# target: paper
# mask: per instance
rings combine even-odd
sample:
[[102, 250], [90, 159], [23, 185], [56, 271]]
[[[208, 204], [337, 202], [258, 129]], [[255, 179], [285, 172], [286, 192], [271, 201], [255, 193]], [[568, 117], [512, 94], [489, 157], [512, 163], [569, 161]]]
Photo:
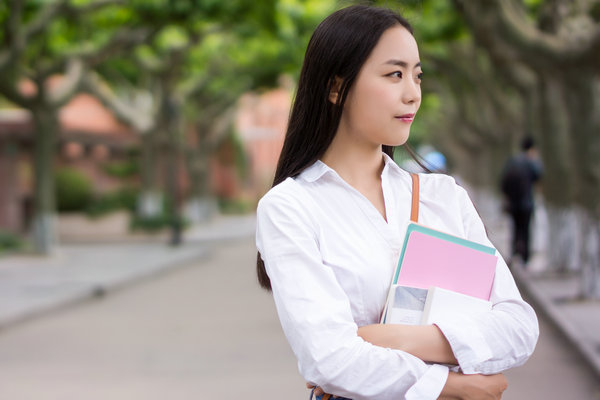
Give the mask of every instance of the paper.
[[432, 286], [440, 287], [486, 300], [489, 300], [494, 279], [497, 260], [497, 256], [471, 247], [424, 233], [413, 229], [407, 233], [408, 237], [403, 252], [394, 284], [427, 289]]
[[492, 310], [491, 302], [474, 297], [436, 287], [431, 287], [428, 291], [426, 300], [420, 324], [427, 325], [450, 318], [454, 315], [467, 315], [475, 317], [480, 314]]

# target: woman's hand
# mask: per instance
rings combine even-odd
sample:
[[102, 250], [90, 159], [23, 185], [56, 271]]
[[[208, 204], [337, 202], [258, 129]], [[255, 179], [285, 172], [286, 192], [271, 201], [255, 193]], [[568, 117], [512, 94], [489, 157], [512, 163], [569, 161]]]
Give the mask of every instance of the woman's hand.
[[[306, 385], [307, 388], [312, 390], [314, 387], [314, 396], [320, 396], [325, 394], [322, 388], [313, 384], [307, 382]], [[331, 396], [331, 399], [333, 399], [337, 398], [337, 396]]]
[[325, 393], [324, 392], [320, 387], [308, 382], [307, 381], [306, 386], [307, 388], [311, 390], [314, 388], [314, 392], [313, 392], [315, 396], [319, 396]]
[[452, 399], [469, 400], [497, 400], [501, 399], [502, 394], [506, 389], [508, 384], [503, 374], [487, 375], [482, 375], [478, 374], [472, 375], [467, 375], [459, 373], [450, 372], [448, 379], [438, 400], [448, 400]]

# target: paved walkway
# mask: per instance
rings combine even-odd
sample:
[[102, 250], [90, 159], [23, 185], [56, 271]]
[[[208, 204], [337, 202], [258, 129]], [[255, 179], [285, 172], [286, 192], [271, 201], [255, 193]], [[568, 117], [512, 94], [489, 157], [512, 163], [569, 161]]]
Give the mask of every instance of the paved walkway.
[[[67, 244], [62, 246], [60, 253], [50, 258], [16, 255], [0, 258], [0, 330], [17, 322], [109, 291], [187, 263], [196, 258], [205, 256], [210, 250], [212, 241], [219, 241], [254, 235], [255, 217], [251, 216], [218, 217], [208, 224], [191, 229], [186, 234], [184, 244], [176, 249], [160, 244], [137, 243]], [[538, 253], [534, 256], [528, 269], [512, 268], [515, 278], [538, 312], [545, 313], [582, 354], [600, 378], [600, 301], [564, 301], [577, 295], [577, 276], [554, 276], [545, 272], [546, 261], [543, 254]], [[507, 239], [507, 222], [497, 217], [486, 220], [492, 240], [505, 255]]]
[[201, 226], [195, 227], [186, 232], [184, 243], [178, 247], [171, 247], [154, 239], [150, 243], [141, 241], [113, 243], [106, 242], [94, 244], [87, 243], [63, 244], [57, 254], [50, 257], [43, 257], [32, 255], [11, 255], [0, 258], [0, 329], [23, 320], [121, 287], [129, 283], [155, 275], [174, 267], [184, 265], [195, 259], [205, 256], [210, 250], [212, 241], [220, 241], [253, 235], [255, 230], [255, 216], [220, 216]]
[[540, 270], [539, 265], [545, 266], [545, 258], [540, 255], [533, 259], [530, 266], [532, 271], [519, 268], [513, 268], [513, 274], [523, 293], [528, 296], [538, 313], [543, 312], [559, 329], [582, 355], [600, 379], [600, 301], [596, 300], [583, 301], [575, 299], [579, 293], [578, 283], [578, 275], [571, 275], [551, 274]]

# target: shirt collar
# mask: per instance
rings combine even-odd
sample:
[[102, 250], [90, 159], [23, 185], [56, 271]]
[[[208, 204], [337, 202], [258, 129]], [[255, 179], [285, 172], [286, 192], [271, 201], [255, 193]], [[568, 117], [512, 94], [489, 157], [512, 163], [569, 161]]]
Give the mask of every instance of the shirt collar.
[[320, 160], [318, 160], [304, 170], [299, 176], [299, 177], [308, 182], [313, 182], [317, 180], [327, 173], [336, 172]]
[[[308, 182], [314, 182], [322, 177], [327, 174], [331, 174], [338, 175], [335, 171], [320, 160], [318, 160], [304, 170], [299, 176], [299, 177]], [[385, 166], [381, 174], [390, 173], [386, 171], [392, 171], [397, 174], [402, 175], [406, 174], [406, 172], [400, 168], [397, 164], [391, 157], [384, 153], [382, 153], [383, 155]]]

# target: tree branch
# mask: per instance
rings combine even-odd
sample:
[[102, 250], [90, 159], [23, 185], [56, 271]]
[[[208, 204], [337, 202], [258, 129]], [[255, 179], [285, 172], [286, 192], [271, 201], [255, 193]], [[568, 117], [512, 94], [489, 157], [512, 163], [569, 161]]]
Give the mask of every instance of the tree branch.
[[101, 48], [93, 50], [81, 52], [79, 55], [87, 65], [94, 66], [110, 57], [115, 53], [128, 50], [147, 41], [157, 33], [158, 28], [141, 28], [133, 29], [125, 28], [115, 33], [109, 41]]
[[0, 93], [10, 101], [18, 105], [23, 108], [30, 108], [33, 102], [32, 99], [24, 96], [16, 89], [14, 81], [5, 79], [0, 79]]
[[147, 132], [153, 128], [156, 124], [155, 120], [152, 117], [153, 113], [151, 109], [143, 109], [132, 107], [130, 103], [125, 102], [117, 96], [114, 93], [110, 88], [96, 73], [89, 72], [84, 76], [81, 88], [95, 97], [115, 115], [118, 119], [131, 126], [138, 132], [142, 133]]
[[58, 108], [67, 103], [80, 88], [85, 69], [83, 62], [78, 59], [72, 59], [67, 62], [67, 69], [61, 82], [58, 87], [49, 92], [47, 101], [49, 102]]
[[216, 61], [212, 61], [205, 70], [205, 72], [201, 77], [198, 73], [191, 78], [181, 83], [179, 90], [179, 92], [184, 99], [191, 98], [189, 97], [195, 96], [205, 89], [217, 73], [222, 72], [223, 63]]
[[24, 47], [24, 40], [20, 30], [23, 8], [23, 0], [11, 0], [9, 6], [9, 15], [3, 26], [5, 50], [0, 51], [0, 72], [4, 72], [7, 67], [14, 62], [20, 52]]
[[57, 15], [61, 14], [64, 8], [68, 4], [68, 0], [61, 0], [59, 1], [51, 2], [42, 9], [38, 14], [23, 30], [23, 43], [27, 43], [32, 36], [39, 34], [45, 30], [51, 23]]
[[[521, 57], [531, 66], [543, 66], [548, 63], [563, 64], [580, 64], [586, 59], [591, 60], [600, 66], [600, 27], [597, 23], [594, 29], [585, 37], [562, 38], [557, 35], [549, 34], [540, 30], [531, 23], [527, 18], [523, 7], [510, 0], [468, 0], [454, 0], [471, 24], [476, 26], [479, 32], [485, 31], [487, 35], [497, 35], [496, 40], [506, 41], [520, 49]], [[482, 23], [485, 18], [486, 23]]]
[[9, 14], [8, 18], [4, 27], [5, 35], [5, 44], [9, 47], [15, 47], [15, 44], [21, 41], [20, 33], [20, 29], [24, 5], [23, 0], [10, 0], [9, 9]]
[[123, 0], [98, 0], [84, 6], [76, 7], [71, 6], [68, 0], [60, 0], [48, 4], [36, 18], [31, 23], [27, 25], [24, 31], [24, 39], [25, 43], [34, 36], [43, 33], [53, 20], [59, 15], [67, 15], [74, 19], [83, 14], [91, 12], [107, 6], [113, 5], [126, 4]]
[[[70, 5], [68, 0], [59, 0], [51, 2], [44, 7], [29, 24], [22, 28], [22, 16], [23, 0], [12, 0], [10, 7], [11, 14], [5, 29], [7, 33], [8, 43], [7, 49], [0, 52], [0, 72], [4, 73], [10, 66], [15, 64], [17, 60], [33, 37], [44, 33], [50, 24], [60, 15], [68, 15], [75, 18], [82, 14], [92, 12], [100, 8], [111, 5], [126, 4], [124, 0], [98, 0], [85, 6], [78, 7], [74, 7]], [[69, 56], [62, 58], [41, 72], [40, 76], [48, 76], [62, 71]]]
[[40, 76], [48, 77], [62, 72], [67, 66], [68, 60], [73, 59], [79, 59], [88, 67], [92, 67], [112, 56], [115, 53], [128, 50], [137, 45], [142, 43], [150, 38], [156, 31], [144, 28], [134, 29], [124, 28], [115, 33], [109, 41], [99, 48], [89, 49], [66, 54], [62, 57], [56, 59], [53, 63], [39, 71]]
[[186, 29], [188, 36], [188, 40], [185, 44], [171, 47], [172, 48], [167, 49], [166, 54], [161, 58], [161, 62], [157, 63], [145, 62], [147, 68], [161, 71], [164, 73], [173, 69], [174, 66], [178, 66], [185, 55], [189, 53], [191, 49], [203, 40], [207, 36], [222, 31], [221, 26], [213, 26], [206, 30], [202, 31], [191, 31], [190, 29]]

